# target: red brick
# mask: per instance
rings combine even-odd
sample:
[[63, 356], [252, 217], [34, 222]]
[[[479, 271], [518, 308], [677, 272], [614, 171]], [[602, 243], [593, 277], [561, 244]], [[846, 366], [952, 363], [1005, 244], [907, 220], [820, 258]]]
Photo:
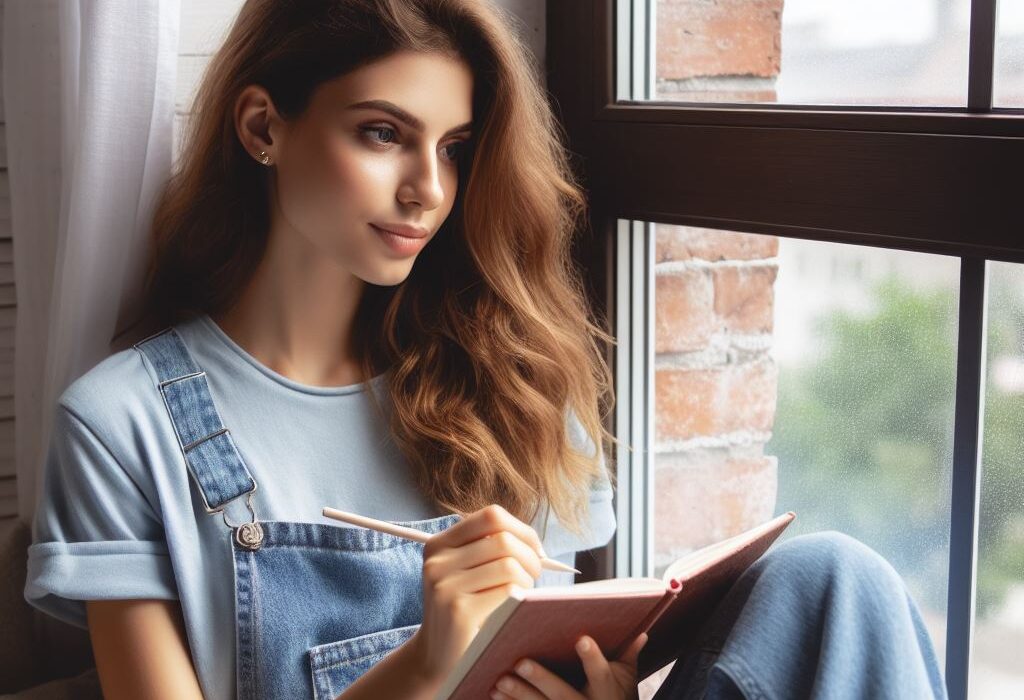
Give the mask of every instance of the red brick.
[[708, 270], [693, 269], [676, 272], [655, 274], [655, 353], [695, 351], [706, 347], [716, 324], [713, 309], [713, 285]]
[[774, 283], [778, 272], [776, 264], [762, 266], [728, 266], [715, 268], [713, 272], [714, 286], [714, 309], [723, 326], [729, 331], [741, 333], [762, 333], [771, 332], [773, 327], [773, 315]]
[[660, 80], [677, 80], [695, 77], [722, 76], [749, 76], [774, 77], [779, 75], [781, 64], [781, 24], [783, 0], [718, 0], [714, 2], [703, 0], [657, 0], [656, 77]]
[[713, 262], [727, 260], [751, 260], [775, 257], [778, 253], [778, 238], [774, 236], [693, 227], [659, 224], [655, 226], [656, 232], [655, 258], [657, 262], [698, 259]]
[[704, 369], [659, 368], [655, 373], [655, 440], [659, 442], [716, 436], [739, 431], [770, 431], [773, 425], [776, 403], [778, 371], [774, 362], [766, 357], [762, 361]]
[[672, 455], [657, 455], [654, 471], [654, 533], [655, 561], [664, 561], [739, 533], [762, 522], [773, 514], [777, 495], [777, 461], [774, 457], [758, 456], [733, 457], [723, 450], [723, 454], [708, 452], [698, 457], [684, 457], [680, 459]]

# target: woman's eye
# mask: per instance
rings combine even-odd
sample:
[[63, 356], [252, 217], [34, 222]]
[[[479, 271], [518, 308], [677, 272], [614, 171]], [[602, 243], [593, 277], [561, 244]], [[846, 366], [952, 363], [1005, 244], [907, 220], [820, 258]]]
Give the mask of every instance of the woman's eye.
[[[394, 129], [390, 127], [384, 126], [371, 126], [360, 128], [365, 133], [378, 133], [387, 132], [393, 135], [396, 133]], [[376, 139], [371, 139], [378, 143], [389, 143], [392, 141], [385, 141], [381, 142]]]
[[[371, 134], [370, 139], [374, 144], [383, 146], [394, 142], [394, 136], [398, 133], [394, 128], [387, 126], [369, 126], [359, 128], [364, 133]], [[460, 142], [449, 143], [444, 149], [449, 149], [447, 155], [448, 160], [454, 162], [459, 159], [465, 146], [465, 142]], [[381, 139], [380, 134], [390, 134], [392, 138]]]
[[464, 142], [455, 142], [445, 147], [448, 149], [454, 149], [454, 151], [449, 151], [448, 159], [452, 161], [458, 160], [462, 153], [464, 146]]

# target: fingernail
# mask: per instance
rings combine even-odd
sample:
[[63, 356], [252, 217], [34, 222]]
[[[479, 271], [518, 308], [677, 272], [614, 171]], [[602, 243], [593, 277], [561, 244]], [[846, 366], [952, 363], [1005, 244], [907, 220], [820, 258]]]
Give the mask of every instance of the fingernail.
[[542, 558], [548, 558], [543, 546], [540, 546], [538, 549], [539, 556]]
[[577, 645], [577, 649], [582, 652], [588, 651], [590, 647], [590, 642], [585, 636], [578, 641]]
[[530, 675], [532, 671], [532, 666], [528, 661], [524, 661], [518, 665], [517, 664], [516, 670], [519, 674], [525, 677]]

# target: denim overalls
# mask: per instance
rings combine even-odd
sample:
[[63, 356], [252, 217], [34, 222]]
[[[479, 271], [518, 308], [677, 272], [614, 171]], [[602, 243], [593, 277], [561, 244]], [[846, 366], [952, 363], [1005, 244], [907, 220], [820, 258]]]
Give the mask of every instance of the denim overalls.
[[[316, 523], [257, 520], [252, 498], [257, 488], [213, 402], [204, 371], [199, 368], [178, 333], [171, 326], [133, 345], [153, 366], [190, 475], [197, 486], [208, 515], [221, 513], [233, 551], [235, 591], [237, 697], [249, 700], [300, 698], [333, 699], [382, 657], [406, 641], [422, 622], [422, 560], [423, 544], [370, 529]], [[436, 534], [461, 520], [455, 513], [424, 520], [393, 522]], [[231, 523], [224, 512], [226, 504], [245, 495], [251, 522]]]

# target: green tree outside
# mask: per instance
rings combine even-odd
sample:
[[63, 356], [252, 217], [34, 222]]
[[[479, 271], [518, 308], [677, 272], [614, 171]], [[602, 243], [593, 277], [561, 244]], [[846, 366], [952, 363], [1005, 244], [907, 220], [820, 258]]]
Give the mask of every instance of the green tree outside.
[[[920, 593], [919, 602], [939, 611], [946, 608], [957, 331], [957, 292], [949, 288], [920, 292], [893, 275], [873, 288], [874, 312], [864, 316], [839, 309], [817, 320], [816, 328], [823, 350], [814, 362], [799, 368], [780, 367], [779, 393], [773, 436], [765, 451], [779, 458], [778, 511], [794, 509], [799, 517], [786, 536], [832, 528], [857, 537], [886, 557]], [[1000, 604], [1010, 583], [1024, 581], [1024, 477], [1020, 423], [1024, 415], [1024, 396], [997, 393], [989, 380], [985, 418], [977, 612], [980, 618]], [[993, 274], [990, 284], [989, 356], [1021, 355], [1024, 313], [1006, 274]]]

